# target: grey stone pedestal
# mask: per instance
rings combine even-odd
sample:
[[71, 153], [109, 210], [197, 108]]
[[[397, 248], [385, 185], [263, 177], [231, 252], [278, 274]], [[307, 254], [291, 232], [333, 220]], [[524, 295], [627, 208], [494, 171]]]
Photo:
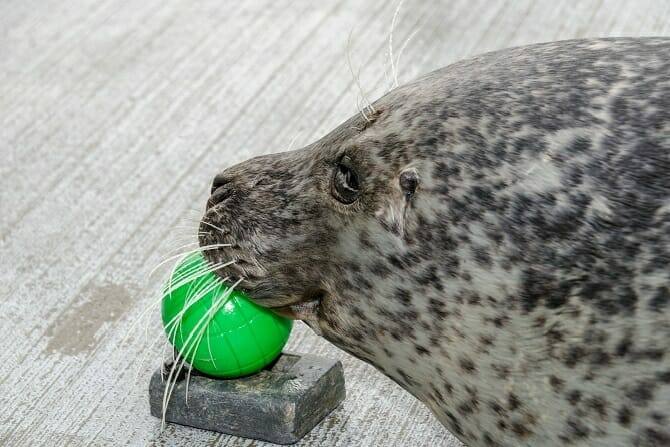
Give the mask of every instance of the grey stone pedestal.
[[[181, 380], [176, 384], [166, 411], [166, 421], [174, 423], [281, 444], [290, 444], [299, 440], [335, 408], [345, 398], [345, 384], [341, 362], [315, 356], [284, 352], [271, 367], [251, 376], [235, 379], [216, 379], [201, 375], [194, 370], [188, 385], [188, 403], [186, 403], [186, 380]], [[163, 397], [166, 383], [160, 369], [152, 376], [149, 389], [151, 414], [160, 418], [162, 414]]]

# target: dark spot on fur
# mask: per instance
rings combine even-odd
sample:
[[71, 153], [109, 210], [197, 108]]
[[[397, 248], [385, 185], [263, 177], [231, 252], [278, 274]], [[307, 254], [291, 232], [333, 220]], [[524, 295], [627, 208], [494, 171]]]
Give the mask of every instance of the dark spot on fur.
[[580, 137], [575, 138], [568, 150], [571, 152], [580, 154], [583, 153], [587, 153], [591, 148], [591, 142], [588, 138]]
[[402, 303], [402, 304], [407, 305], [411, 304], [412, 299], [411, 294], [407, 289], [401, 288], [397, 288], [395, 294], [396, 299]]
[[449, 421], [449, 427], [451, 431], [458, 435], [463, 435], [463, 430], [460, 423], [456, 417], [450, 412], [449, 411], [445, 411], [445, 415], [448, 417]]
[[459, 405], [458, 410], [460, 414], [468, 415], [474, 412], [474, 408], [469, 401], [465, 401], [467, 402], [463, 402]]
[[651, 427], [647, 427], [635, 438], [637, 438], [634, 443], [635, 445], [648, 446], [666, 446], [670, 445], [670, 433], [666, 430]]
[[521, 403], [518, 397], [513, 393], [509, 393], [508, 398], [508, 408], [510, 411], [514, 411], [518, 409], [520, 407]]
[[664, 424], [666, 420], [666, 416], [660, 413], [656, 412], [652, 412], [650, 415], [653, 420], [657, 423], [662, 424]]
[[418, 354], [421, 355], [427, 355], [431, 352], [429, 350], [424, 347], [419, 345], [415, 345], [415, 349]]
[[489, 447], [498, 447], [502, 445], [492, 437], [489, 433], [485, 432], [484, 433], [483, 440], [485, 444]]
[[653, 393], [658, 384], [652, 380], [643, 380], [638, 382], [631, 388], [626, 392], [626, 396], [632, 401], [634, 405], [639, 406], [645, 406], [653, 397]]
[[484, 346], [491, 346], [494, 344], [494, 340], [492, 336], [488, 335], [481, 335], [479, 338], [480, 343]]
[[561, 392], [564, 386], [565, 382], [564, 380], [552, 374], [549, 378], [549, 382], [554, 392]]
[[489, 406], [494, 413], [498, 415], [502, 415], [506, 414], [504, 409], [498, 402], [494, 401], [489, 401]]
[[445, 380], [444, 379], [443, 387], [446, 393], [451, 396], [453, 393], [453, 386], [449, 381]]
[[416, 382], [403, 370], [399, 368], [396, 368], [396, 372], [401, 376], [403, 381], [406, 385], [411, 387], [416, 385]]
[[590, 430], [588, 426], [586, 426], [582, 420], [575, 416], [570, 416], [566, 422], [566, 434], [559, 437], [565, 442], [568, 442], [581, 439], [587, 438], [590, 434]]
[[525, 424], [518, 422], [513, 422], [511, 426], [512, 430], [518, 438], [523, 438], [527, 437], [532, 434], [532, 432]]
[[619, 410], [617, 414], [617, 420], [619, 424], [626, 427], [630, 426], [632, 419], [633, 415], [632, 411], [629, 407], [624, 405]]
[[496, 373], [496, 377], [497, 377], [504, 380], [508, 378], [509, 376], [510, 370], [510, 366], [503, 363], [493, 363], [492, 362], [491, 367]]
[[658, 287], [656, 294], [652, 298], [649, 303], [649, 308], [654, 311], [661, 312], [667, 306], [670, 301], [670, 288], [666, 287]]
[[467, 357], [463, 357], [459, 359], [459, 363], [462, 369], [466, 372], [471, 374], [472, 373], [476, 372], [476, 367], [473, 361]]
[[384, 278], [388, 277], [391, 273], [391, 271], [383, 261], [378, 261], [374, 262], [370, 268], [370, 270], [375, 276], [379, 276], [380, 278]]
[[429, 309], [433, 315], [440, 320], [444, 320], [448, 316], [448, 312], [445, 311], [445, 303], [434, 298], [431, 298], [429, 302]]
[[626, 355], [630, 351], [633, 344], [630, 333], [627, 333], [621, 341], [617, 345], [615, 351], [617, 356], [622, 357]]
[[573, 369], [578, 362], [583, 358], [585, 354], [585, 350], [583, 346], [575, 344], [568, 346], [567, 351], [564, 356], [564, 361], [565, 365]]
[[607, 402], [601, 397], [595, 396], [587, 399], [586, 404], [589, 408], [596, 412], [601, 419], [605, 419], [607, 416]]
[[566, 396], [566, 400], [573, 406], [574, 406], [580, 401], [582, 393], [578, 390], [572, 390], [568, 392]]
[[492, 263], [492, 260], [487, 248], [478, 246], [471, 246], [471, 250], [473, 253], [475, 261], [479, 265], [483, 267], [490, 267]]

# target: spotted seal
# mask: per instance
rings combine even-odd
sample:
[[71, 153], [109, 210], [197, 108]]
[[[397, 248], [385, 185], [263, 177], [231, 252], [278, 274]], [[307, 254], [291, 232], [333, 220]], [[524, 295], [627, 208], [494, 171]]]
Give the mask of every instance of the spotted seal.
[[243, 287], [262, 305], [306, 321], [318, 333], [342, 349], [371, 364], [426, 404], [446, 427], [468, 445], [668, 445], [670, 441], [670, 38], [617, 38], [544, 43], [489, 53], [442, 68], [382, 96], [364, 116], [355, 116], [318, 141], [302, 149], [254, 158], [223, 171], [215, 177], [201, 228], [200, 244], [231, 243], [232, 247], [206, 251], [211, 263], [236, 258], [236, 264], [220, 274], [244, 276]]

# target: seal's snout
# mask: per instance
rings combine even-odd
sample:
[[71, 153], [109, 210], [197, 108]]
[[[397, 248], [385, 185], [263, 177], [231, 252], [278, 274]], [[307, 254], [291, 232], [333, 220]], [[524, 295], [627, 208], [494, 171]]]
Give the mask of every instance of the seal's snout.
[[[265, 155], [228, 167], [212, 178], [210, 193], [199, 230], [199, 245], [205, 248], [203, 254], [218, 276], [231, 282], [242, 280], [239, 286], [259, 305], [270, 308], [277, 308], [301, 303], [312, 296], [311, 290], [320, 287], [321, 273], [327, 264], [327, 252], [324, 248], [329, 239], [329, 233], [314, 234], [316, 229], [328, 228], [321, 197], [317, 197], [320, 188], [330, 180], [330, 168], [321, 168], [324, 172], [317, 171], [310, 152], [304, 151]], [[299, 308], [293, 314], [304, 315], [304, 309]]]

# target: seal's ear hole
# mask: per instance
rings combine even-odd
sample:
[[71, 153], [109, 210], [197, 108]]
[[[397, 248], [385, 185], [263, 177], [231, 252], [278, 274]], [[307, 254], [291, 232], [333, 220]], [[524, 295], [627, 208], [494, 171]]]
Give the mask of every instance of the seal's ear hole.
[[418, 187], [419, 183], [419, 178], [415, 169], [409, 169], [404, 171], [400, 174], [399, 181], [400, 186], [404, 194], [407, 199], [411, 198], [415, 193]]

